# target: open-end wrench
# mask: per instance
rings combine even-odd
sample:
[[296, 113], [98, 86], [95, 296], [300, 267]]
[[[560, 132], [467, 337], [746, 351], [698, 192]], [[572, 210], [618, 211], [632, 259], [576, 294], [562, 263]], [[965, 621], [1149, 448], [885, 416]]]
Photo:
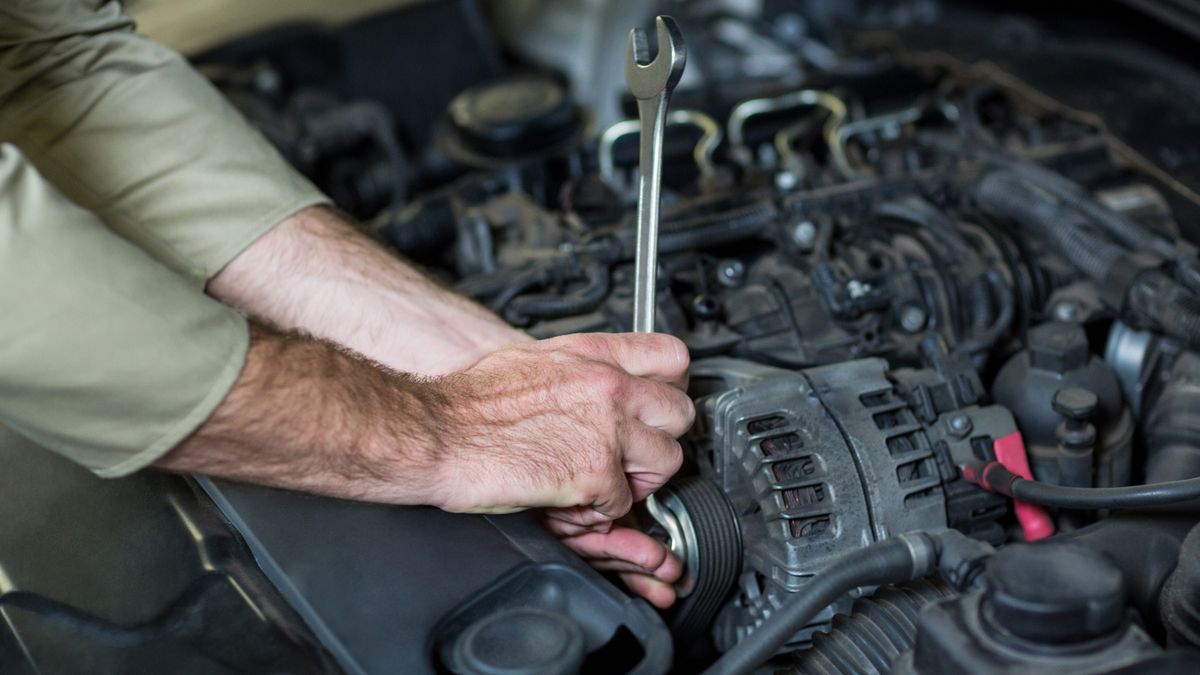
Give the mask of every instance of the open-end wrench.
[[676, 22], [669, 16], [657, 16], [656, 21], [658, 54], [650, 61], [647, 37], [641, 29], [635, 28], [630, 31], [626, 58], [625, 73], [628, 88], [637, 101], [640, 124], [640, 141], [634, 307], [633, 332], [653, 332], [655, 324], [657, 255], [663, 138], [669, 99], [684, 70], [686, 55], [684, 40]]
[[[655, 327], [657, 258], [663, 138], [670, 95], [682, 76], [686, 60], [685, 44], [678, 26], [670, 16], [658, 16], [655, 21], [659, 53], [650, 61], [647, 37], [641, 29], [635, 28], [630, 31], [625, 70], [627, 86], [637, 102], [640, 125], [640, 143], [633, 332], [653, 332]], [[651, 494], [646, 501], [648, 514], [664, 528], [670, 548], [685, 566], [685, 576], [675, 585], [680, 598], [691, 592], [696, 561], [687, 555], [687, 540], [676, 516]]]

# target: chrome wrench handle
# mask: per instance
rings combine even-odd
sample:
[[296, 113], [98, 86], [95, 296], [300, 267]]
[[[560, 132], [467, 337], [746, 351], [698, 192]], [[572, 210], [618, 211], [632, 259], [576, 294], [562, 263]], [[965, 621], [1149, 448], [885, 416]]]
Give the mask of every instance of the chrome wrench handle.
[[630, 30], [625, 72], [628, 88], [637, 101], [640, 126], [640, 138], [638, 194], [633, 332], [653, 332], [655, 325], [657, 256], [662, 164], [662, 151], [667, 109], [672, 91], [682, 75], [686, 59], [686, 50], [682, 35], [675, 21], [670, 16], [657, 16], [656, 21], [658, 52], [653, 61], [649, 57], [649, 47], [645, 33], [637, 28]]

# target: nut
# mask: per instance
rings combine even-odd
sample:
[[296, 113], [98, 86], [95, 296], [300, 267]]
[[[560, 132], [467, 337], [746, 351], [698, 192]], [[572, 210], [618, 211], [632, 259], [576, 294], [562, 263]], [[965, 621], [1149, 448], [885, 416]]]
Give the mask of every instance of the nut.
[[951, 434], [958, 438], [963, 438], [973, 430], [973, 424], [970, 417], [964, 413], [957, 413], [948, 419], [947, 425]]

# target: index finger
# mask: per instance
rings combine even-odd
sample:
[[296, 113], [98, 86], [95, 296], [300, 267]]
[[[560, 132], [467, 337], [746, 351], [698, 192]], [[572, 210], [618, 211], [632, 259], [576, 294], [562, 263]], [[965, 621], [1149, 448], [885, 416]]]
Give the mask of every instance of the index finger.
[[659, 333], [623, 333], [619, 334], [594, 334], [576, 337], [584, 341], [583, 345], [593, 356], [614, 364], [629, 374], [669, 384], [680, 389], [686, 389], [690, 362], [690, 355], [685, 344], [675, 336]]

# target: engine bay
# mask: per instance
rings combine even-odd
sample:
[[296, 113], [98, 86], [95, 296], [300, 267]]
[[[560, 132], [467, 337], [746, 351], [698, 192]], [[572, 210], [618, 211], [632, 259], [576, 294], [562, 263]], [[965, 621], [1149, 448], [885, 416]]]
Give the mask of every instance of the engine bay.
[[[632, 330], [638, 143], [635, 101], [615, 87], [625, 30], [650, 26], [656, 9], [674, 15], [688, 41], [690, 66], [673, 98], [665, 132], [656, 330], [682, 338], [691, 353], [696, 424], [684, 439], [685, 467], [638, 515], [641, 526], [668, 545], [686, 567], [675, 607], [655, 613], [594, 573], [579, 570], [522, 525], [495, 525], [524, 561], [464, 582], [449, 611], [429, 609], [429, 632], [405, 637], [421, 653], [404, 672], [506, 673], [529, 672], [1049, 673], [1194, 672], [1200, 664], [1200, 501], [1167, 497], [1140, 501], [1136, 485], [1171, 485], [1200, 476], [1200, 72], [1165, 55], [1174, 43], [1147, 46], [1130, 10], [1110, 8], [1063, 32], [1060, 13], [912, 1], [869, 4], [798, 2], [569, 4], [530, 14], [467, 2], [426, 2], [335, 31], [301, 24], [252, 35], [195, 56], [194, 63], [289, 160], [374, 235], [448, 285], [536, 337]], [[318, 627], [302, 570], [288, 568], [264, 518], [276, 502], [211, 482], [201, 488], [248, 546], [283, 600], [259, 583], [258, 602], [292, 607], [270, 620], [323, 655], [311, 672], [374, 672], [327, 615]], [[912, 570], [855, 578], [803, 614], [796, 605], [890, 540], [907, 542]], [[318, 530], [367, 532], [374, 516], [347, 512]], [[589, 26], [610, 26], [621, 41], [611, 55], [594, 46]], [[1022, 477], [1048, 486], [1044, 503], [1016, 498]], [[447, 515], [418, 510], [404, 518], [430, 518], [451, 529]], [[524, 637], [563, 646], [524, 653]], [[369, 590], [375, 579], [359, 577], [340, 581]]]
[[[967, 480], [962, 467], [974, 462], [1026, 458], [1026, 477], [1070, 488], [1113, 488], [1194, 477], [1199, 469], [1196, 364], [1191, 350], [1200, 345], [1200, 260], [1183, 229], [1196, 229], [1198, 194], [1117, 136], [1095, 112], [1071, 108], [993, 63], [908, 47], [901, 34], [877, 30], [837, 35], [833, 44], [806, 23], [806, 14], [769, 8], [754, 16], [703, 2], [674, 8], [701, 76], [681, 83], [666, 121], [656, 329], [682, 338], [693, 355], [691, 392], [700, 413], [687, 439], [685, 467], [641, 516], [644, 526], [670, 545], [687, 569], [679, 604], [664, 615], [675, 643], [675, 669], [698, 669], [772, 622], [792, 597], [854, 550], [905, 532], [953, 528], [1044, 574], [1070, 576], [1053, 561], [1104, 568], [1093, 551], [1054, 541], [1105, 540], [1108, 529], [1128, 526], [1120, 511], [1027, 508]], [[591, 331], [630, 331], [632, 316], [638, 125], [632, 96], [622, 97], [613, 123], [575, 99], [570, 77], [546, 64], [526, 63], [458, 90], [421, 146], [394, 130], [403, 128], [384, 104], [311, 85], [269, 59], [214, 70], [214, 79], [293, 161], [389, 245], [537, 338]], [[1025, 614], [1083, 612], [1080, 596], [1056, 599], [1060, 606], [1021, 609], [996, 631], [977, 628], [1002, 576], [953, 589], [941, 581], [878, 588], [907, 594], [902, 614], [916, 626], [878, 647], [870, 639], [866, 602], [846, 593], [798, 629], [774, 652], [778, 665], [801, 672], [983, 672], [988, 658], [1035, 671], [1109, 672], [1166, 658], [1141, 627], [1091, 629], [1081, 614], [1074, 632], [1023, 625]], [[984, 643], [1009, 630], [1029, 642], [1024, 653], [956, 654], [951, 630]], [[917, 611], [932, 604], [948, 614], [941, 624], [918, 622]], [[1116, 642], [1079, 649], [1105, 633]], [[1021, 601], [1054, 605], [1051, 595]]]

